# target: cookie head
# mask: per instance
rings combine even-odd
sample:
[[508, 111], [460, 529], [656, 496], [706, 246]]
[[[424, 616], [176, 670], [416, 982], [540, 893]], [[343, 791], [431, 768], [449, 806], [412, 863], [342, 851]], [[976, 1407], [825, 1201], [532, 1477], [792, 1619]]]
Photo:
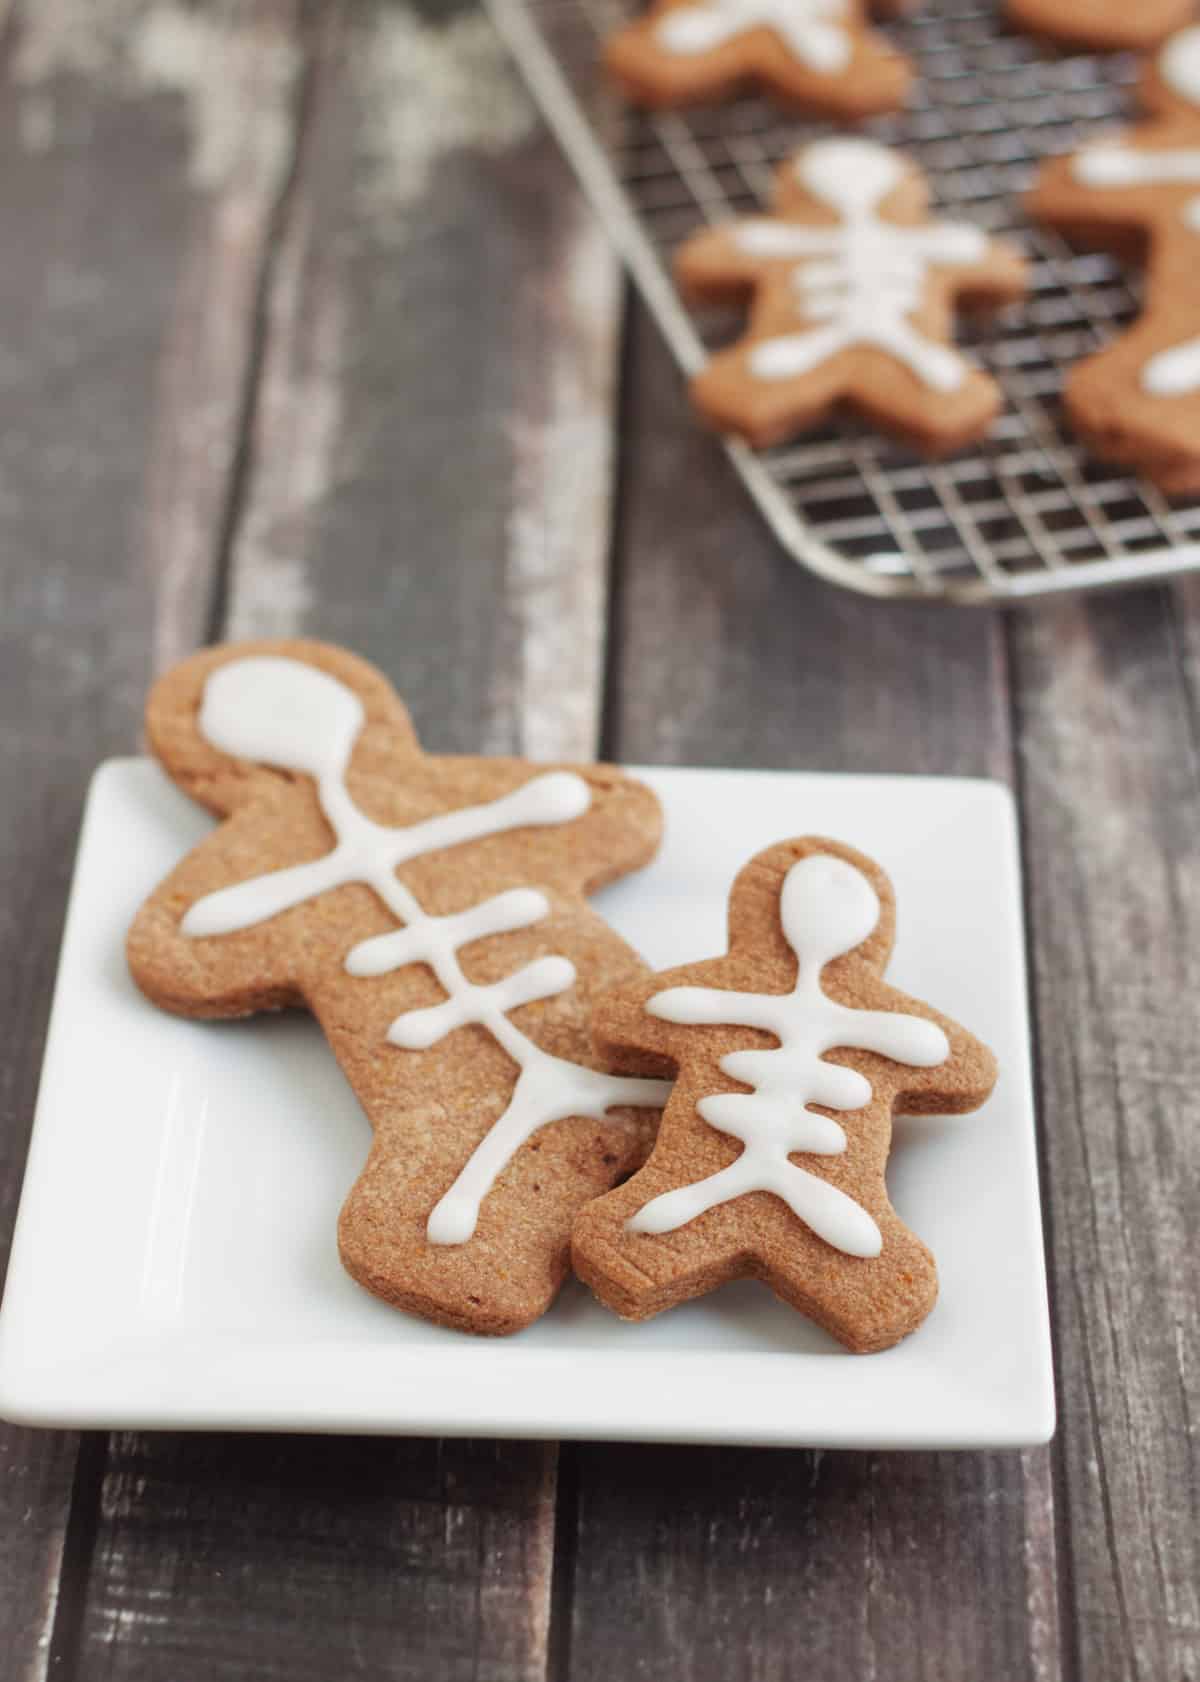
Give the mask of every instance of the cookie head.
[[173, 779], [194, 798], [220, 816], [280, 795], [282, 782], [299, 777], [330, 781], [353, 772], [357, 779], [383, 774], [420, 752], [407, 710], [380, 672], [358, 657], [326, 644], [296, 639], [285, 642], [222, 646], [200, 652], [173, 668], [152, 687], [145, 712], [148, 743]]
[[913, 162], [903, 155], [865, 138], [846, 136], [816, 142], [785, 162], [778, 175], [778, 207], [786, 213], [804, 216], [823, 209], [839, 217], [858, 220], [880, 213], [904, 220], [916, 218], [928, 208], [928, 187]]

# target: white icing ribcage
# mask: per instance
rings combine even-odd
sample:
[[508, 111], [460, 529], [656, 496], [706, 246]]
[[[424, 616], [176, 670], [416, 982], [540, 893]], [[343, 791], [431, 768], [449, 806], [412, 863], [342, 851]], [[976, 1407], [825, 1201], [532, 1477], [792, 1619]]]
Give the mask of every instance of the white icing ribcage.
[[798, 60], [817, 72], [835, 74], [847, 68], [852, 56], [851, 38], [846, 27], [847, 0], [700, 0], [671, 10], [659, 20], [654, 31], [657, 41], [666, 51], [682, 56], [708, 52], [749, 30], [762, 27], [773, 29]]
[[879, 902], [872, 884], [846, 860], [819, 853], [797, 862], [785, 877], [780, 904], [782, 928], [800, 966], [793, 991], [780, 995], [688, 987], [665, 990], [648, 1001], [649, 1013], [674, 1024], [737, 1025], [768, 1031], [780, 1041], [774, 1049], [737, 1051], [722, 1058], [721, 1071], [752, 1090], [706, 1096], [698, 1104], [699, 1115], [712, 1126], [742, 1141], [744, 1148], [732, 1165], [700, 1182], [662, 1194], [645, 1205], [628, 1224], [636, 1232], [661, 1233], [678, 1228], [709, 1209], [753, 1191], [772, 1192], [831, 1246], [856, 1257], [878, 1255], [883, 1239], [872, 1216], [840, 1189], [790, 1160], [790, 1154], [837, 1155], [847, 1150], [846, 1132], [837, 1122], [812, 1110], [813, 1104], [843, 1112], [861, 1109], [872, 1101], [872, 1086], [861, 1072], [826, 1061], [825, 1054], [836, 1048], [860, 1048], [913, 1068], [943, 1064], [951, 1049], [942, 1028], [928, 1020], [895, 1012], [852, 1009], [826, 996], [820, 982], [824, 965], [861, 944], [879, 921]]
[[956, 351], [917, 332], [908, 318], [922, 303], [925, 288], [934, 266], [975, 264], [987, 254], [987, 238], [973, 226], [944, 222], [910, 227], [880, 219], [877, 207], [900, 180], [900, 166], [886, 149], [862, 140], [839, 140], [812, 145], [798, 156], [796, 168], [807, 190], [839, 213], [838, 225], [814, 227], [768, 218], [746, 220], [733, 230], [734, 242], [747, 254], [765, 259], [796, 258], [791, 281], [803, 330], [758, 342], [747, 357], [750, 373], [766, 381], [801, 377], [842, 351], [858, 346], [874, 346], [896, 358], [932, 389], [946, 393], [958, 389], [966, 378], [967, 364]]
[[185, 935], [207, 938], [249, 927], [350, 882], [368, 885], [403, 926], [360, 943], [347, 954], [346, 970], [365, 979], [414, 962], [429, 966], [447, 996], [439, 1005], [402, 1013], [387, 1030], [390, 1042], [411, 1051], [428, 1048], [459, 1027], [474, 1023], [485, 1027], [519, 1068], [510, 1102], [430, 1216], [426, 1235], [435, 1243], [464, 1243], [474, 1232], [482, 1199], [522, 1142], [547, 1123], [572, 1116], [599, 1118], [617, 1105], [659, 1106], [666, 1100], [665, 1082], [611, 1077], [552, 1056], [533, 1044], [508, 1017], [509, 1010], [562, 993], [575, 982], [575, 967], [562, 956], [543, 956], [489, 987], [472, 984], [461, 969], [458, 951], [475, 940], [532, 926], [550, 914], [550, 902], [538, 888], [515, 888], [448, 917], [428, 914], [395, 872], [407, 859], [521, 828], [563, 824], [581, 816], [591, 803], [588, 784], [572, 772], [546, 772], [493, 802], [447, 812], [396, 830], [376, 824], [354, 805], [344, 778], [363, 720], [361, 703], [344, 684], [311, 666], [278, 657], [252, 657], [220, 667], [207, 683], [199, 724], [204, 735], [224, 752], [305, 772], [315, 779], [323, 812], [336, 838], [333, 850], [318, 860], [267, 874], [210, 894], [193, 904], [181, 924]]

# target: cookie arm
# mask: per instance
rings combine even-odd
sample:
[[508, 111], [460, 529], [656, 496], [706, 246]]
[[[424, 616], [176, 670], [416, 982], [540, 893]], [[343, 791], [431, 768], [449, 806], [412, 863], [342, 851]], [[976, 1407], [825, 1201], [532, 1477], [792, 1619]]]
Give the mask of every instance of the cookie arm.
[[[1148, 123], [1101, 139], [1080, 151], [1053, 158], [1043, 165], [1025, 199], [1025, 207], [1033, 219], [1055, 228], [1082, 244], [1124, 246], [1141, 231], [1169, 215], [1169, 206], [1164, 210], [1160, 194], [1175, 185], [1185, 200], [1194, 189], [1185, 180], [1178, 183], [1120, 179], [1121, 169], [1104, 171], [1103, 164], [1106, 156], [1119, 161], [1123, 153], [1150, 160], [1157, 151], [1198, 151], [1192, 132], [1181, 132], [1177, 123]], [[1094, 160], [1092, 178], [1087, 178], [1088, 160]]]
[[686, 297], [696, 303], [731, 301], [744, 297], [769, 265], [761, 255], [746, 251], [738, 244], [738, 232], [746, 223], [734, 222], [702, 229], [688, 238], [677, 250], [674, 261], [677, 283]]
[[978, 261], [953, 266], [946, 271], [958, 298], [981, 308], [1000, 308], [1021, 298], [1027, 293], [1029, 282], [1029, 265], [1023, 253], [1011, 243], [1003, 240], [989, 240]]
[[[246, 858], [263, 858], [263, 814], [253, 810], [240, 813], [216, 829], [185, 857], [142, 905], [127, 936], [126, 955], [131, 977], [147, 999], [172, 1013], [199, 1018], [229, 1018], [303, 1003], [286, 917], [210, 938], [186, 935], [182, 927], [189, 908], [211, 892], [247, 880]], [[291, 856], [284, 850], [281, 861], [286, 865], [306, 862], [296, 856], [295, 825], [284, 825], [292, 831]]]
[[909, 1113], [964, 1114], [979, 1109], [991, 1095], [997, 1079], [997, 1064], [992, 1050], [960, 1024], [924, 1002], [877, 981], [864, 987], [865, 1002], [887, 1013], [921, 1017], [941, 1028], [950, 1044], [950, 1056], [940, 1064], [918, 1067], [887, 1061], [883, 1065], [889, 1072], [893, 1092], [891, 1108]]

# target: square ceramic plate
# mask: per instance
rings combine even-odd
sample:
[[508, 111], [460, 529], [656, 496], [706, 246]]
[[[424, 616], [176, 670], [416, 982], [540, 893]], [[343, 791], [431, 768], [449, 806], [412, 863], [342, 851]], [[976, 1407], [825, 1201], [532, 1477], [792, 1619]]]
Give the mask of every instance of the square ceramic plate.
[[509, 1341], [481, 1341], [395, 1313], [357, 1288], [338, 1266], [335, 1216], [368, 1148], [367, 1124], [313, 1022], [299, 1016], [205, 1025], [169, 1018], [142, 1001], [125, 972], [122, 939], [135, 907], [209, 823], [146, 761], [115, 761], [97, 773], [85, 818], [32, 1143], [0, 1326], [0, 1413], [12, 1420], [46, 1425], [554, 1436], [829, 1446], [918, 1447], [1018, 1446], [1047, 1439], [1055, 1417], [1038, 1198], [1016, 824], [1007, 791], [976, 781], [693, 770], [645, 770], [666, 807], [666, 844], [653, 866], [599, 896], [605, 913], [657, 968], [723, 951], [726, 893], [739, 865], [768, 843], [811, 830], [849, 841], [878, 858], [897, 884], [901, 930], [890, 974], [898, 985], [949, 1010], [996, 1048], [1003, 1073], [993, 1098], [977, 1116], [900, 1120], [889, 1180], [897, 1209], [937, 1255], [943, 1294], [919, 1332], [888, 1353], [856, 1358], [749, 1281], [634, 1328], [620, 1323], [573, 1282], [541, 1323]]

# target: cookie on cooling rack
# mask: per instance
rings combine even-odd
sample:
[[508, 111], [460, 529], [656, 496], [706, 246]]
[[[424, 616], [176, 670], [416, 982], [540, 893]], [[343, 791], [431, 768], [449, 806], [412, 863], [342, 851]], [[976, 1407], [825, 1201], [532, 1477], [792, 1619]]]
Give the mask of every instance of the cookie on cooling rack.
[[1007, 13], [1012, 22], [1030, 33], [1067, 45], [1106, 51], [1150, 49], [1190, 21], [1195, 11], [1195, 0], [1008, 0]]
[[575, 1223], [571, 1253], [576, 1272], [622, 1317], [639, 1321], [737, 1277], [756, 1277], [856, 1352], [886, 1349], [921, 1324], [937, 1297], [934, 1258], [892, 1209], [884, 1182], [894, 1111], [960, 1114], [986, 1100], [997, 1076], [991, 1051], [949, 1018], [893, 989], [882, 978], [894, 941], [895, 905], [890, 881], [876, 863], [838, 842], [810, 837], [778, 844], [744, 867], [731, 890], [728, 954], [644, 979], [600, 1002], [594, 1024], [603, 1057], [632, 1072], [678, 1072], [650, 1160], [629, 1181], [584, 1209]]
[[1033, 215], [1084, 244], [1105, 246], [1120, 252], [1149, 248], [1143, 309], [1132, 329], [1070, 371], [1064, 399], [1074, 426], [1099, 459], [1134, 467], [1170, 495], [1200, 493], [1200, 307], [1195, 279], [1200, 262], [1200, 25], [1173, 36], [1145, 66], [1139, 90], [1151, 119], [1046, 165], [1028, 202]]
[[127, 944], [133, 978], [152, 1001], [183, 1016], [233, 1017], [299, 1004], [314, 1013], [375, 1131], [369, 1158], [340, 1215], [341, 1259], [355, 1280], [392, 1305], [481, 1334], [515, 1331], [547, 1309], [566, 1273], [573, 1215], [642, 1161], [666, 1091], [661, 1082], [615, 1077], [596, 1058], [589, 1032], [590, 1004], [600, 991], [649, 973], [635, 954], [584, 901], [585, 893], [648, 861], [656, 849], [661, 817], [652, 791], [608, 766], [541, 768], [522, 760], [424, 755], [402, 703], [378, 671], [346, 652], [315, 642], [230, 645], [193, 656], [157, 683], [147, 709], [148, 740], [170, 777], [224, 821], [177, 866], [138, 913]]
[[647, 15], [611, 36], [605, 50], [605, 62], [632, 101], [651, 107], [675, 106], [722, 98], [749, 84], [758, 84], [777, 97], [810, 110], [853, 121], [903, 105], [912, 77], [909, 64], [881, 35], [867, 27], [862, 0], [657, 0]]
[[1017, 251], [969, 225], [930, 219], [926, 181], [909, 159], [866, 139], [846, 138], [816, 142], [786, 161], [779, 169], [772, 213], [705, 229], [688, 239], [677, 254], [676, 271], [682, 292], [698, 304], [753, 298], [748, 330], [733, 346], [716, 354], [692, 382], [694, 404], [711, 423], [760, 447], [778, 444], [814, 425], [842, 401], [930, 455], [951, 451], [985, 434], [1002, 401], [996, 383], [959, 353], [951, 343], [953, 309], [962, 300], [995, 307], [1018, 298], [1025, 290], [1025, 262]]

